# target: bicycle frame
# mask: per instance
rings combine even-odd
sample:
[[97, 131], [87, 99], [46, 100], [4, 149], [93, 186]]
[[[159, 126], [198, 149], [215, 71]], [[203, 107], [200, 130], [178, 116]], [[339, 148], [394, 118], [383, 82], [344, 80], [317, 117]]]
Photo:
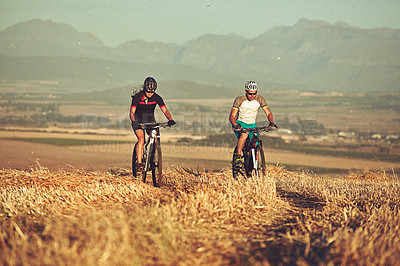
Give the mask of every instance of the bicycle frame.
[[157, 136], [157, 132], [154, 128], [150, 133], [146, 142], [144, 148], [145, 162], [144, 170], [147, 171], [149, 170], [149, 165], [151, 154], [153, 151], [153, 146], [156, 138], [160, 139], [159, 138], [159, 136]]
[[[144, 153], [143, 151], [145, 162], [144, 171], [149, 171], [150, 161], [151, 156], [154, 152], [154, 149], [153, 149], [155, 141], [160, 141], [160, 135], [157, 135], [157, 130], [161, 127], [165, 127], [169, 124], [167, 122], [165, 123], [145, 123], [139, 124], [139, 128], [141, 128], [148, 133], [148, 139], [147, 140], [144, 146]], [[147, 132], [147, 130], [150, 130], [150, 132]]]

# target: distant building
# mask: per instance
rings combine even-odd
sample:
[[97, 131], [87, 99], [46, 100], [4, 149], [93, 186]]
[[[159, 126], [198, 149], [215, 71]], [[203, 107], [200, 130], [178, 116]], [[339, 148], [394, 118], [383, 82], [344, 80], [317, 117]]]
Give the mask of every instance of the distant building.
[[289, 129], [279, 128], [281, 129], [277, 129], [277, 132], [280, 134], [289, 134], [289, 135], [293, 134], [293, 131]]
[[399, 142], [400, 138], [398, 135], [387, 135], [389, 136], [385, 136], [387, 137], [385, 138], [388, 143], [395, 143]]
[[383, 138], [383, 135], [379, 134], [373, 134], [371, 137], [371, 139], [379, 140]]
[[344, 132], [342, 131], [338, 133], [338, 137], [345, 138], [351, 138], [355, 137], [356, 133], [355, 135], [355, 132]]

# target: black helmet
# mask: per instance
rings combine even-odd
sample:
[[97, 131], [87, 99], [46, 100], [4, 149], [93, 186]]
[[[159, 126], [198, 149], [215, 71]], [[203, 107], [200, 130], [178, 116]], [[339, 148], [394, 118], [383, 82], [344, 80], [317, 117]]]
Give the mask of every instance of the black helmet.
[[150, 93], [154, 93], [157, 88], [157, 84], [156, 80], [152, 77], [147, 77], [144, 82], [143, 87], [146, 92]]

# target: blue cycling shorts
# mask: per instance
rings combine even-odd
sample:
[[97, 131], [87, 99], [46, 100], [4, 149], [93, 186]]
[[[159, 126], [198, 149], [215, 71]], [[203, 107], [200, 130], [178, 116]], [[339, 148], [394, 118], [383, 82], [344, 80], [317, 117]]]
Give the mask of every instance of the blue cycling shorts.
[[[237, 123], [241, 125], [242, 128], [254, 128], [256, 127], [256, 123], [251, 124], [247, 124], [241, 121], [237, 120], [236, 121]], [[251, 139], [253, 137], [254, 131], [250, 131], [249, 134], [249, 139]], [[234, 131], [236, 136], [237, 136], [238, 139], [240, 136], [240, 131]]]

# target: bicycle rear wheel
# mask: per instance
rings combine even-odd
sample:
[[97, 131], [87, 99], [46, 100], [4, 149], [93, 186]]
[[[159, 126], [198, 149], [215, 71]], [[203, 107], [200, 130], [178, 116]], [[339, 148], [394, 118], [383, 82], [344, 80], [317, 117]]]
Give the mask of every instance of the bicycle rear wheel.
[[161, 146], [157, 141], [154, 145], [154, 150], [152, 163], [152, 174], [153, 184], [156, 188], [157, 187], [161, 186], [163, 182], [162, 167], [162, 157]]
[[137, 143], [136, 143], [133, 150], [132, 159], [132, 172], [134, 177], [136, 177], [137, 173], [136, 172], [136, 165], [137, 161], [136, 150]]

